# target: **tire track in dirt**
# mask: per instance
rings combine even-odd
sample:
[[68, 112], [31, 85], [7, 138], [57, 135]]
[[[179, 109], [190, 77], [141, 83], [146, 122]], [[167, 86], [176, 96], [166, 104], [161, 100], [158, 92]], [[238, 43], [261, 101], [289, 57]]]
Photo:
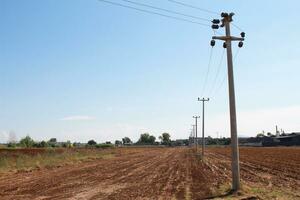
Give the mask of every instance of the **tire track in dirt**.
[[0, 193], [1, 199], [101, 199], [191, 199], [201, 199], [210, 194], [210, 185], [207, 180], [208, 173], [207, 166], [198, 164], [188, 148], [140, 148], [138, 149], [120, 149], [119, 153], [116, 157], [107, 160], [103, 159], [94, 160], [87, 163], [82, 163], [72, 166], [68, 166], [52, 169], [43, 169], [26, 173], [21, 173], [6, 175], [0, 178]]

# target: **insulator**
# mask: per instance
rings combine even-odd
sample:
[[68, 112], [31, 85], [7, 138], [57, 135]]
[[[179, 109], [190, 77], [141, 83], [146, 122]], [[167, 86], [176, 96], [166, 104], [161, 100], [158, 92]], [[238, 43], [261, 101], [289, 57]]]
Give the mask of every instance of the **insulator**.
[[219, 24], [220, 22], [220, 20], [218, 19], [213, 19], [212, 22], [214, 24]]
[[240, 48], [243, 47], [243, 42], [241, 40], [238, 44], [239, 49]]
[[213, 28], [211, 29], [218, 29], [219, 27], [219, 25], [215, 24], [214, 23], [211, 27]]
[[241, 32], [241, 34], [240, 34], [243, 39], [245, 36], [245, 32]]
[[211, 40], [210, 44], [212, 47], [215, 46], [215, 40]]
[[223, 48], [227, 48], [227, 45], [225, 41], [223, 44]]
[[221, 12], [221, 17], [228, 17], [229, 16], [228, 13], [223, 12], [222, 14]]

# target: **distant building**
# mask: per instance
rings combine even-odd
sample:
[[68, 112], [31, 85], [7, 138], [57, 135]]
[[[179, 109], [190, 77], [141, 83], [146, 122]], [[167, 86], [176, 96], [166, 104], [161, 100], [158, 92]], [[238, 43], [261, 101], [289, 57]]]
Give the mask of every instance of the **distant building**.
[[171, 141], [171, 146], [188, 146], [189, 142], [189, 139], [178, 139]]
[[[202, 145], [202, 137], [196, 137], [198, 138], [194, 137], [189, 137], [189, 145], [193, 145], [197, 143], [199, 144], [197, 145]], [[206, 136], [204, 139], [206, 146], [207, 144], [208, 139]]]
[[279, 137], [278, 137], [273, 138], [277, 141], [279, 141], [279, 144], [285, 146], [300, 146], [300, 132], [293, 132], [295, 133], [287, 134], [283, 135]]
[[300, 146], [300, 132], [294, 132], [289, 134], [285, 134], [274, 136], [265, 136], [259, 137], [243, 138], [239, 138], [239, 142], [241, 146]]

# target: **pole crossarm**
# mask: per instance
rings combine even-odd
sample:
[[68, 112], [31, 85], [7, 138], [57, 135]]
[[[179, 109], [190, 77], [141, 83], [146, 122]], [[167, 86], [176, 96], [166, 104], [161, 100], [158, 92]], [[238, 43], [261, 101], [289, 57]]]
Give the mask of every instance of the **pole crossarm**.
[[211, 99], [207, 98], [207, 99], [204, 98], [200, 99], [202, 98], [198, 98], [198, 101], [209, 101]]
[[213, 36], [212, 39], [220, 40], [227, 41], [244, 41], [245, 39], [240, 37], [230, 36]]

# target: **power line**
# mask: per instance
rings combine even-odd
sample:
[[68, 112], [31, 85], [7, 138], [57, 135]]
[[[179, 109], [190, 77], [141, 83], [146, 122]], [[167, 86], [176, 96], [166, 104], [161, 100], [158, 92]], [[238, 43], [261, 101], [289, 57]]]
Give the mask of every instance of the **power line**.
[[169, 1], [173, 3], [174, 3], [187, 7], [203, 11], [203, 12], [207, 12], [207, 13], [219, 15], [219, 13], [217, 12], [202, 8], [189, 4], [184, 3], [174, 0], [167, 0]]
[[222, 65], [225, 52], [225, 47], [222, 52], [218, 67], [217, 68], [217, 72], [212, 85], [209, 95], [212, 93], [215, 88], [216, 82], [219, 75], [220, 71]]
[[232, 24], [233, 26], [239, 30], [243, 32], [243, 29], [241, 28], [237, 25], [233, 23]]
[[[216, 89], [213, 95], [214, 97], [216, 95], [223, 86], [226, 79], [226, 72], [223, 77], [222, 81], [218, 88]], [[240, 48], [238, 48], [235, 53], [233, 60], [233, 62], [235, 62], [238, 55], [240, 51]]]
[[172, 16], [156, 12], [142, 9], [131, 6], [126, 5], [115, 2], [113, 2], [106, 0], [99, 0], [97, 1], [103, 2], [117, 6], [118, 6], [135, 10], [146, 13], [160, 16], [173, 19], [175, 20], [187, 22], [203, 26], [210, 27], [210, 25], [195, 21], [193, 21], [188, 19]]
[[146, 7], [154, 9], [159, 10], [173, 14], [175, 14], [183, 16], [192, 18], [205, 21], [210, 22], [211, 20], [200, 17], [195, 16], [182, 13], [178, 12], [163, 8], [157, 7], [150, 5], [136, 2], [128, 0], [121, 0], [125, 2], [126, 2], [140, 6]]
[[209, 58], [208, 65], [205, 78], [204, 81], [203, 87], [202, 90], [201, 95], [202, 97], [205, 91], [208, 78], [211, 64], [213, 53], [213, 49], [211, 46]]

